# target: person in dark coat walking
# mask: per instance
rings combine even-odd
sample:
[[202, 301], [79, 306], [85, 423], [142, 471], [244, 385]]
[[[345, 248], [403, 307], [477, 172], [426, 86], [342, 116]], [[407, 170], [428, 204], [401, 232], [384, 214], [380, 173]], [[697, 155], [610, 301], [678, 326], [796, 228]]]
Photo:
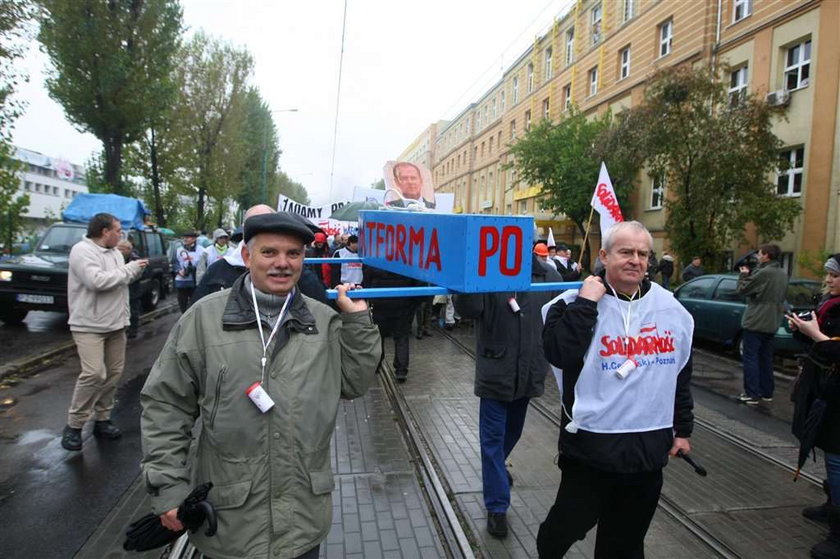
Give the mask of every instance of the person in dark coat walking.
[[[142, 294], [140, 278], [138, 278], [129, 284], [129, 288], [130, 323], [126, 333], [126, 338], [136, 338], [139, 327], [139, 318], [142, 311]], [[135, 251], [131, 240], [121, 240], [116, 247], [123, 256], [125, 263], [140, 259], [139, 254]]]
[[[474, 392], [479, 398], [479, 424], [484, 504], [488, 514], [488, 532], [495, 537], [503, 538], [508, 534], [506, 512], [510, 505], [510, 487], [513, 479], [506, 470], [505, 462], [522, 434], [529, 399], [543, 395], [545, 378], [549, 365], [543, 353], [541, 307], [557, 294], [549, 292], [501, 292], [453, 296], [455, 308], [462, 318], [476, 320], [476, 368]], [[532, 253], [532, 283], [562, 282], [560, 274], [536, 255]]]
[[804, 427], [810, 411], [816, 400], [823, 400], [826, 404], [825, 412], [816, 439], [816, 446], [824, 451], [825, 466], [828, 478], [829, 502], [819, 507], [810, 507], [803, 510], [803, 515], [811, 519], [828, 521], [830, 529], [828, 538], [814, 546], [810, 556], [820, 558], [840, 558], [840, 379], [838, 373], [840, 362], [840, 283], [840, 254], [834, 254], [825, 264], [826, 275], [825, 280], [827, 291], [817, 306], [816, 312], [804, 318], [791, 314], [786, 315], [796, 339], [804, 343], [808, 348], [794, 399], [793, 433], [801, 440], [804, 436]]
[[706, 274], [705, 270], [702, 266], [702, 258], [699, 256], [693, 256], [690, 264], [683, 269], [681, 276], [682, 280], [686, 282]]
[[663, 288], [670, 289], [670, 281], [674, 271], [674, 260], [667, 250], [665, 251], [659, 264], [659, 271], [661, 274], [661, 284]]
[[[419, 301], [417, 297], [395, 297], [391, 298], [378, 298], [371, 301], [373, 320], [379, 328], [383, 346], [382, 356], [384, 360], [384, 339], [389, 336], [394, 339], [394, 359], [393, 364], [395, 379], [399, 382], [405, 382], [408, 376], [409, 358], [409, 342], [414, 314]], [[373, 288], [416, 287], [422, 285], [420, 281], [370, 266], [364, 266], [362, 283], [365, 288]]]

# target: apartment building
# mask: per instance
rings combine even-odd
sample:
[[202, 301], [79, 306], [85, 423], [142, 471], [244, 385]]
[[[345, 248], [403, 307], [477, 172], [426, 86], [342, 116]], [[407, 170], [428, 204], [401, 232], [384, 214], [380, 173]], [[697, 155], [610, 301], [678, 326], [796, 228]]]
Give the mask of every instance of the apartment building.
[[[786, 145], [779, 156], [790, 162], [790, 169], [777, 177], [777, 195], [795, 197], [802, 202], [803, 212], [793, 232], [779, 240], [787, 268], [797, 274], [796, 255], [840, 250], [840, 142], [838, 124], [838, 99], [840, 84], [840, 2], [830, 0], [580, 0], [567, 12], [560, 15], [504, 73], [499, 81], [437, 133], [433, 171], [438, 190], [456, 193], [456, 207], [465, 212], [534, 215], [542, 235], [550, 225], [558, 240], [580, 244], [580, 235], [568, 221], [542, 210], [540, 186], [518, 183], [507, 150], [540, 118], [560, 119], [572, 104], [588, 114], [616, 113], [642, 102], [646, 82], [657, 69], [684, 64], [731, 65], [732, 71], [726, 78], [733, 103], [746, 92], [766, 96], [773, 103], [788, 105], [787, 118], [778, 120], [773, 129]], [[642, 172], [625, 216], [644, 222], [653, 233], [658, 254], [669, 246], [664, 230], [667, 187]], [[749, 247], [732, 247], [735, 256]]]
[[417, 136], [401, 154], [397, 157], [396, 161], [407, 161], [424, 165], [431, 171], [433, 167], [435, 159], [436, 138], [439, 129], [447, 125], [448, 121], [441, 120], [428, 126], [421, 134]]
[[84, 168], [59, 158], [53, 158], [38, 152], [18, 147], [15, 152], [15, 157], [21, 164], [19, 194], [25, 193], [29, 195], [30, 202], [26, 218], [28, 229], [36, 231], [44, 228], [55, 219], [60, 219], [61, 213], [76, 195], [89, 192], [85, 182]]

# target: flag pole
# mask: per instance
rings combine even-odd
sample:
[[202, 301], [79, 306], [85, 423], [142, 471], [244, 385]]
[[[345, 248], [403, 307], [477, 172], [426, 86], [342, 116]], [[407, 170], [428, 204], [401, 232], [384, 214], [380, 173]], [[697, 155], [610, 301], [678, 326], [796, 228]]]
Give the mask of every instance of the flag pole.
[[[584, 240], [583, 240], [581, 257], [583, 256], [583, 252], [585, 252], [587, 248], [587, 243], [589, 234], [591, 227], [591, 223], [594, 213], [595, 207], [591, 206], [590, 214], [587, 223]], [[586, 263], [590, 266], [590, 261]], [[591, 266], [588, 267], [591, 269]]]

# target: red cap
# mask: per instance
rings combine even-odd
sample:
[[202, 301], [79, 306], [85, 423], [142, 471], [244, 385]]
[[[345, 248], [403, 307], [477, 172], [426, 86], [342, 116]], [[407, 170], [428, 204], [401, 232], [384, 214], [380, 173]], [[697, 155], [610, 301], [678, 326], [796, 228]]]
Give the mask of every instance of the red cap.
[[537, 243], [534, 247], [533, 252], [537, 255], [543, 257], [547, 257], [549, 253], [548, 254], [548, 249], [546, 245], [543, 243]]
[[314, 241], [323, 243], [327, 241], [327, 238], [325, 234], [321, 232], [316, 232], [314, 235]]

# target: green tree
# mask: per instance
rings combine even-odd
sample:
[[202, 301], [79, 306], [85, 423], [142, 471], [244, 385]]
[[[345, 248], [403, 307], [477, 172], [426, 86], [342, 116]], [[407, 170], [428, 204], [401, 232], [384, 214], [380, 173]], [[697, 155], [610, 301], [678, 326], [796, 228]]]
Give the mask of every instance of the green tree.
[[370, 188], [378, 190], [385, 190], [385, 183], [384, 178], [381, 178], [371, 183]]
[[198, 32], [183, 49], [177, 68], [177, 82], [183, 85], [173, 116], [187, 159], [185, 180], [196, 197], [196, 227], [205, 229], [208, 197], [213, 197], [219, 204], [226, 196], [238, 193], [246, 156], [242, 144], [241, 121], [244, 117], [247, 82], [253, 67], [253, 60], [247, 50], [239, 49]]
[[623, 134], [614, 134], [614, 141], [624, 143], [633, 142], [640, 147], [651, 175], [664, 178], [667, 193], [665, 204], [667, 211], [666, 230], [670, 243], [684, 262], [693, 255], [700, 255], [712, 260], [735, 241], [745, 242], [746, 225], [753, 223], [760, 238], [767, 240], [780, 239], [792, 226], [801, 209], [798, 200], [776, 196], [773, 178], [779, 167], [779, 151], [782, 145], [772, 131], [773, 120], [781, 115], [781, 109], [772, 107], [754, 95], [731, 102], [725, 85], [709, 69], [685, 67], [661, 71], [651, 80], [643, 103], [620, 114], [618, 118]]
[[275, 176], [274, 182], [269, 186], [269, 205], [276, 206], [280, 194], [284, 195], [302, 204], [307, 205], [311, 203], [307, 190], [302, 184], [292, 180], [284, 171], [278, 171]]
[[104, 180], [112, 192], [123, 194], [129, 193], [122, 179], [123, 146], [137, 140], [149, 128], [155, 117], [172, 104], [175, 92], [171, 77], [182, 29], [182, 12], [178, 0], [37, 0], [44, 7], [39, 38], [52, 66], [47, 82], [49, 95], [63, 106], [68, 119], [81, 131], [91, 132], [103, 142]]
[[275, 183], [278, 164], [281, 151], [278, 145], [278, 136], [270, 108], [255, 87], [251, 87], [247, 92], [244, 99], [244, 116], [240, 132], [245, 150], [244, 156], [245, 160], [241, 173], [241, 186], [236, 198], [240, 208], [247, 208], [259, 203], [264, 203], [275, 206], [277, 198], [270, 196], [269, 187]]
[[5, 243], [10, 251], [12, 243], [23, 229], [23, 216], [28, 210], [30, 200], [27, 194], [19, 194], [20, 182], [19, 172], [20, 166], [15, 156], [15, 149], [11, 142], [11, 134], [14, 121], [22, 112], [22, 104], [13, 98], [16, 87], [25, 76], [16, 66], [16, 61], [23, 56], [32, 34], [31, 24], [36, 15], [36, 7], [29, 0], [0, 0], [0, 231], [2, 235], [0, 242]]
[[[585, 236], [591, 209], [590, 202], [597, 182], [601, 161], [606, 162], [620, 204], [625, 215], [630, 211], [628, 197], [633, 188], [633, 180], [640, 163], [640, 156], [634, 148], [620, 146], [609, 132], [614, 121], [609, 112], [599, 118], [588, 118], [582, 113], [574, 109], [566, 117], [556, 123], [546, 119], [535, 126], [509, 149], [514, 161], [505, 168], [516, 168], [518, 182], [542, 186], [541, 204], [557, 215], [563, 214], [574, 223], [581, 235]], [[588, 247], [583, 247], [584, 254], [583, 261], [589, 262]], [[595, 222], [589, 227], [596, 227]]]

